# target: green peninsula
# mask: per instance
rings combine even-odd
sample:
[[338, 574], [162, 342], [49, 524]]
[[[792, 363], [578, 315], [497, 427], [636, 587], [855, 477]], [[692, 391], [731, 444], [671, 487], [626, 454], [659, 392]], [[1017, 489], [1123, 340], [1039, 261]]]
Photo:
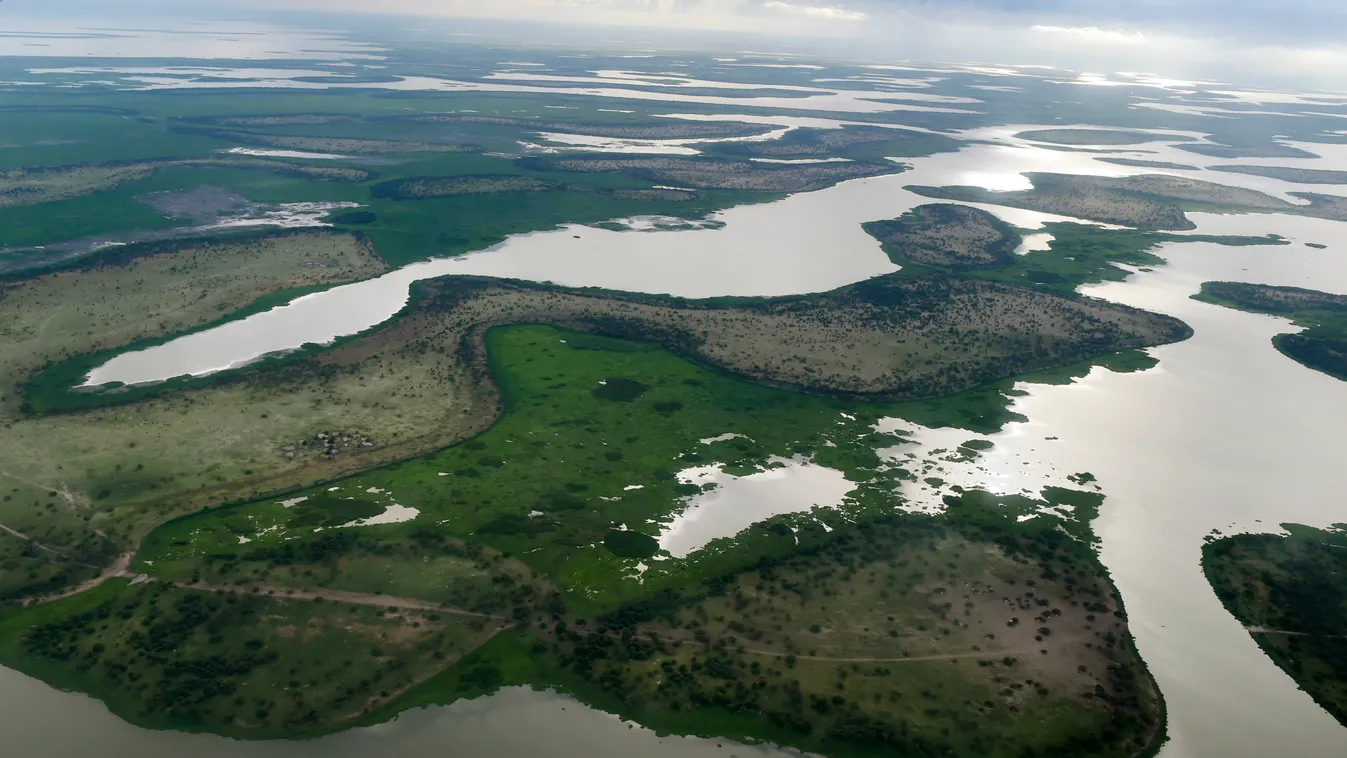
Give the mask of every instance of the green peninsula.
[[1261, 648], [1308, 693], [1342, 724], [1347, 725], [1347, 523], [1324, 530], [1286, 523], [1287, 534], [1243, 534], [1210, 541], [1203, 547], [1203, 566], [1209, 581], [1228, 610], [1246, 627]]

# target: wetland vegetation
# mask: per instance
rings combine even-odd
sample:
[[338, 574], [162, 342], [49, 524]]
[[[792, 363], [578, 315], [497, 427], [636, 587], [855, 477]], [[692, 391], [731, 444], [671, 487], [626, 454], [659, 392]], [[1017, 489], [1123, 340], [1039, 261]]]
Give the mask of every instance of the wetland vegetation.
[[[1137, 754], [1161, 734], [1160, 700], [1127, 638], [1124, 613], [1091, 549], [1088, 523], [1103, 498], [1093, 493], [1048, 489], [1040, 500], [951, 493], [942, 517], [895, 513], [896, 485], [915, 474], [888, 465], [885, 450], [904, 440], [875, 432], [877, 421], [906, 407], [813, 396], [730, 379], [645, 344], [522, 325], [488, 331], [484, 346], [504, 401], [505, 413], [485, 434], [437, 453], [287, 496], [188, 516], [151, 532], [130, 569], [156, 580], [126, 588], [120, 583], [11, 615], [4, 662], [105, 698], [123, 716], [146, 724], [167, 715], [198, 728], [244, 736], [329, 730], [354, 720], [378, 720], [410, 705], [450, 701], [512, 682], [558, 687], [658, 727], [707, 734], [740, 733], [838, 755], [990, 750], [992, 754]], [[777, 517], [677, 558], [647, 548], [696, 492], [679, 470], [709, 463], [742, 473], [769, 468], [784, 456], [801, 456], [845, 472], [857, 487], [837, 510], [817, 509]], [[372, 653], [345, 672], [329, 672], [321, 649], [354, 642]], [[396, 505], [417, 512], [412, 521], [356, 527], [368, 513]], [[161, 634], [183, 638], [173, 653], [138, 657]], [[254, 658], [248, 652], [286, 651], [286, 633], [305, 641], [305, 653]], [[332, 592], [363, 600], [372, 608], [337, 608]], [[516, 627], [456, 661], [505, 621]], [[421, 607], [378, 616], [377, 609], [420, 601]], [[160, 633], [138, 633], [147, 612]], [[266, 686], [322, 679], [323, 687]], [[130, 680], [125, 661], [136, 660], [140, 678]], [[742, 435], [707, 442], [728, 427]], [[457, 623], [455, 611], [485, 614]]]
[[[1136, 231], [1054, 222], [1050, 248], [1015, 256], [1021, 233], [982, 210], [940, 203], [867, 227], [902, 271], [812, 296], [691, 300], [466, 276], [419, 282], [402, 314], [367, 333], [216, 375], [140, 387], [75, 388], [107, 356], [270, 307], [316, 289], [375, 276], [392, 265], [481, 249], [516, 233], [651, 214], [696, 219], [718, 209], [905, 169], [889, 159], [964, 148], [944, 115], [914, 117], [937, 131], [861, 125], [795, 129], [779, 140], [710, 141], [766, 135], [773, 125], [657, 118], [648, 110], [597, 108], [580, 98], [484, 93], [286, 91], [180, 98], [168, 93], [118, 93], [119, 109], [99, 105], [110, 93], [69, 92], [77, 110], [8, 105], [0, 135], [32, 147], [0, 153], [0, 244], [20, 247], [184, 223], [168, 201], [207, 186], [259, 204], [334, 203], [328, 222], [350, 229], [125, 246], [0, 280], [0, 648], [0, 663], [103, 701], [136, 724], [255, 738], [308, 736], [386, 720], [408, 708], [469, 698], [512, 684], [554, 688], [661, 731], [761, 740], [832, 756], [1133, 756], [1153, 754], [1164, 737], [1164, 702], [1132, 644], [1123, 604], [1098, 558], [1090, 525], [1104, 502], [1091, 474], [1011, 497], [945, 484], [933, 467], [993, 454], [989, 435], [1011, 420], [1015, 382], [1068, 382], [1096, 366], [1126, 372], [1156, 365], [1140, 348], [1186, 339], [1191, 330], [1175, 319], [1078, 295], [1079, 284], [1125, 278], [1124, 267], [1164, 264], [1153, 250], [1196, 209], [1285, 210], [1274, 197], [1164, 176], [1113, 180], [1034, 173], [1028, 194], [949, 188], [922, 191], [1137, 226]], [[610, 156], [578, 151], [520, 157], [544, 133], [687, 142], [701, 157]], [[758, 521], [724, 518], [740, 486], [777, 477], [799, 486]], [[1020, 136], [1066, 144], [1135, 144], [1153, 137], [1127, 131], [1043, 130]], [[910, 426], [967, 429], [959, 447], [919, 454]], [[1332, 197], [1312, 196], [1312, 213], [1341, 213]], [[1283, 244], [1270, 238], [1209, 238], [1231, 244]], [[837, 496], [813, 494], [811, 477], [824, 477]]]
[[[1057, 489], [1006, 501], [951, 488], [943, 516], [902, 514], [901, 483], [918, 477], [892, 457], [905, 438], [877, 431], [886, 416], [990, 431], [1006, 418], [1007, 396], [986, 382], [1187, 336], [1175, 319], [1030, 287], [916, 268], [813, 297], [692, 301], [456, 276], [424, 282], [401, 317], [367, 335], [284, 362], [127, 398], [29, 383], [29, 409], [8, 394], [7, 425], [37, 457], [2, 461], [1, 470], [26, 472], [5, 499], [6, 595], [11, 601], [83, 586], [96, 588], [6, 614], [0, 624], [3, 663], [100, 698], [133, 722], [254, 737], [319, 733], [515, 683], [558, 687], [663, 729], [764, 738], [838, 755], [991, 750], [994, 755], [1138, 754], [1163, 734], [1160, 698], [1131, 646], [1120, 604], [1088, 545], [1098, 494]], [[11, 386], [33, 372], [55, 378], [64, 362], [96, 350], [179, 331], [228, 314], [221, 302], [244, 302], [315, 281], [311, 254], [345, 245], [352, 260], [325, 275], [339, 279], [380, 264], [363, 238], [330, 232], [113, 252], [71, 264], [78, 270], [14, 277], [3, 301], [26, 337], [13, 342]], [[672, 557], [660, 539], [708, 488], [688, 472], [708, 466], [730, 477], [749, 477], [803, 463], [843, 472], [854, 488], [832, 509], [805, 505]], [[959, 239], [971, 261], [983, 261], [1018, 239], [1011, 229], [965, 236], [981, 216], [936, 210], [925, 227], [892, 231], [931, 240]], [[363, 651], [343, 671], [330, 671], [333, 649]], [[162, 280], [186, 272], [197, 287], [174, 289]], [[93, 444], [82, 453], [68, 444], [74, 426]], [[83, 283], [79, 309], [66, 313], [72, 282]], [[34, 416], [38, 397], [66, 403]], [[86, 325], [46, 330], [61, 318]]]
[[1347, 523], [1323, 530], [1294, 524], [1285, 524], [1286, 534], [1244, 534], [1209, 540], [1203, 549], [1203, 565], [1206, 575], [1227, 609], [1244, 625], [1263, 651], [1339, 722], [1347, 726]]

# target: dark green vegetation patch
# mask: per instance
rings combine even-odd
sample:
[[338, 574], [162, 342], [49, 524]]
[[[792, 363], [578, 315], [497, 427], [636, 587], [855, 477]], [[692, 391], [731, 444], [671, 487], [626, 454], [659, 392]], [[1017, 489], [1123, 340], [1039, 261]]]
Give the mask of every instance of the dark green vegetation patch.
[[1274, 346], [1285, 355], [1308, 367], [1347, 381], [1347, 296], [1300, 288], [1232, 282], [1205, 282], [1195, 299], [1240, 310], [1288, 317], [1297, 326], [1306, 327], [1302, 333], [1276, 335], [1273, 340]]
[[352, 498], [340, 498], [328, 495], [319, 495], [311, 498], [307, 501], [292, 508], [293, 516], [287, 522], [290, 527], [337, 527], [356, 521], [372, 517], [384, 512], [385, 507], [371, 500]]
[[651, 387], [638, 381], [622, 377], [613, 377], [602, 381], [600, 385], [592, 391], [593, 397], [616, 402], [631, 402], [645, 393]]
[[604, 538], [604, 545], [611, 552], [620, 557], [634, 559], [644, 559], [655, 555], [659, 548], [658, 541], [648, 535], [639, 532], [628, 530], [610, 530]]
[[1343, 724], [1347, 726], [1347, 523], [1326, 531], [1288, 523], [1288, 535], [1246, 534], [1209, 541], [1203, 548], [1203, 568], [1226, 608], [1248, 629], [1260, 647], [1310, 695]]

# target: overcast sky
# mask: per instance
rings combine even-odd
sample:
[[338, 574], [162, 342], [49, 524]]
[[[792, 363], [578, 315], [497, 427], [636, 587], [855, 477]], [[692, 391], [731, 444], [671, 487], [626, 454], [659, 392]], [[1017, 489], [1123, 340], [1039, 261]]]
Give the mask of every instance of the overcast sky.
[[1339, 73], [1347, 69], [1347, 0], [914, 0], [231, 0], [6, 0], [0, 4], [0, 24], [7, 13], [130, 15], [155, 7], [181, 13], [208, 11], [240, 14], [290, 10], [524, 20], [624, 27], [646, 27], [645, 37], [663, 30], [701, 30], [814, 39], [821, 45], [878, 58], [1058, 64], [1098, 72], [1128, 70], [1194, 77], [1244, 76], [1258, 74], [1333, 89], [1347, 88]]
[[822, 34], [846, 33], [848, 26], [888, 25], [919, 17], [957, 21], [990, 20], [989, 16], [1020, 25], [1060, 25], [1152, 33], [1166, 31], [1299, 42], [1307, 34], [1321, 40], [1340, 40], [1347, 29], [1347, 4], [1340, 0], [1038, 0], [762, 0], [378, 0], [268, 0], [254, 5], [370, 11], [539, 19], [546, 18], [571, 21], [731, 29], [779, 29]]

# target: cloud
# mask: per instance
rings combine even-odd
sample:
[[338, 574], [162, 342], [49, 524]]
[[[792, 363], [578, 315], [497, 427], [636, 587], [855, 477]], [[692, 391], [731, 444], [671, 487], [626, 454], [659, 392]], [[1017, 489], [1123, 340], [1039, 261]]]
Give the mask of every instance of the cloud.
[[[319, 12], [304, 23], [342, 25], [341, 13], [438, 17], [451, 20], [427, 25], [392, 20], [382, 28], [422, 28], [427, 36], [480, 21], [489, 26], [501, 20], [543, 24], [572, 40], [696, 44], [699, 39], [726, 49], [759, 44], [770, 35], [794, 52], [880, 61], [971, 61], [992, 64], [1011, 62], [1047, 63], [1077, 70], [1102, 72], [1147, 70], [1184, 78], [1304, 83], [1329, 89], [1343, 89], [1341, 71], [1347, 69], [1347, 0], [1059, 0], [374, 0], [117, 0], [117, 17], [190, 17], [203, 13], [248, 18], [299, 11]], [[67, 20], [108, 18], [109, 0], [0, 0], [7, 14], [36, 13]], [[529, 31], [543, 40], [543, 31]], [[626, 30], [640, 28], [639, 37]]]
[[856, 21], [861, 21], [869, 18], [867, 13], [855, 11], [849, 11], [842, 8], [827, 6], [803, 6], [777, 0], [763, 3], [762, 7], [771, 10], [829, 20]]
[[1045, 25], [1035, 25], [1030, 27], [1031, 31], [1045, 34], [1064, 35], [1074, 37], [1083, 41], [1092, 42], [1132, 44], [1147, 42], [1149, 35], [1142, 32], [1104, 29], [1095, 26], [1079, 27], [1068, 27]]

